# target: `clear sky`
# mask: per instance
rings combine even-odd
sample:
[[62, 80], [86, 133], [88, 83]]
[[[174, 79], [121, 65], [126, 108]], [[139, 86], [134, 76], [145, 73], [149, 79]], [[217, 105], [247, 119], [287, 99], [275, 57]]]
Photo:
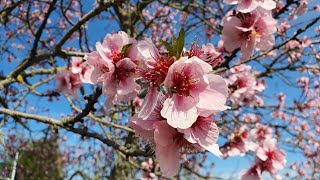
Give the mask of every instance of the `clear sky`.
[[[253, 158], [249, 159], [246, 157], [234, 157], [223, 160], [209, 154], [209, 161], [215, 163], [215, 168], [213, 168], [211, 173], [217, 176], [227, 178], [236, 179], [241, 170], [250, 167]], [[60, 118], [61, 114], [70, 115], [71, 110], [68, 104], [65, 100], [63, 96], [61, 96], [59, 101], [48, 102], [45, 98], [39, 98], [32, 95], [28, 97], [29, 104], [28, 107], [34, 106], [36, 110], [39, 114], [53, 116], [51, 117]], [[287, 102], [291, 103], [294, 98], [300, 95], [300, 91], [299, 91], [286, 85], [278, 79], [272, 78], [274, 79], [267, 78], [267, 88], [264, 93], [265, 94], [272, 98], [265, 98], [265, 104], [276, 104], [276, 95], [280, 92], [287, 94]], [[119, 27], [114, 23], [101, 24], [101, 21], [94, 20], [87, 23], [88, 34], [91, 46], [94, 47], [96, 41], [100, 41], [108, 33], [119, 30]], [[22, 58], [9, 63], [4, 60], [1, 61], [0, 71], [7, 74], [16, 67], [18, 63], [22, 61]], [[303, 160], [303, 156], [298, 156], [293, 153], [287, 153], [287, 165], [288, 165], [297, 160]], [[68, 143], [76, 145], [80, 142], [75, 139], [73, 134], [68, 133], [67, 135]], [[303, 16], [296, 23], [300, 22], [307, 18], [318, 16], [317, 11]], [[186, 38], [186, 42], [190, 42], [194, 40], [195, 34], [198, 38], [202, 37], [197, 36], [197, 32], [193, 32]], [[33, 129], [41, 129], [45, 127], [42, 124], [31, 122], [30, 123]], [[83, 7], [88, 9], [92, 8], [92, 0], [85, 2], [89, 5]], [[254, 63], [252, 63], [253, 69], [261, 70], [261, 67]], [[25, 57], [25, 52], [17, 52], [17, 56], [21, 57]], [[217, 44], [219, 38], [213, 38], [210, 43]], [[2, 128], [5, 133], [10, 131], [10, 126]], [[291, 73], [292, 80], [297, 78], [297, 73]], [[217, 144], [221, 145], [225, 142], [221, 137]], [[311, 0], [310, 2], [311, 6], [317, 3], [317, 0]], [[44, 91], [49, 88], [44, 86], [39, 89]], [[200, 42], [205, 43], [205, 39], [199, 39]], [[267, 175], [264, 175], [266, 180], [271, 177]], [[51, 87], [54, 88], [54, 82], [51, 82]], [[314, 32], [310, 31], [306, 34], [311, 34]], [[66, 65], [61, 60], [60, 64]], [[90, 85], [85, 85], [88, 90]], [[45, 109], [49, 109], [49, 112], [45, 112]], [[44, 109], [37, 109], [38, 106]], [[30, 112], [27, 108], [25, 111]], [[179, 32], [179, 29], [175, 30]], [[20, 135], [23, 135], [22, 131]], [[0, 32], [2, 34], [5, 32]], [[312, 31], [314, 28], [311, 28]]]

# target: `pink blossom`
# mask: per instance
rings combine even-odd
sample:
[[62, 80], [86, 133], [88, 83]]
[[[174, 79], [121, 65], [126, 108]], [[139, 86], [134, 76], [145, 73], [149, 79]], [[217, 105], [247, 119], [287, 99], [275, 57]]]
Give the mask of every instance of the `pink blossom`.
[[239, 179], [244, 180], [260, 180], [262, 179], [261, 172], [260, 168], [256, 165], [254, 166], [249, 169], [245, 171], [242, 171], [240, 176], [241, 178]]
[[[166, 123], [161, 116], [156, 116], [150, 115], [149, 119], [143, 120], [136, 115], [130, 119], [130, 126], [134, 128], [136, 133], [141, 137], [150, 142], [155, 144], [155, 152], [156, 156], [159, 161], [160, 169], [163, 174], [168, 177], [172, 177], [172, 176], [176, 175], [180, 167], [180, 163], [179, 162], [181, 154], [181, 148], [187, 149], [189, 148], [193, 149], [196, 147], [190, 143], [184, 138], [182, 133], [180, 133], [175, 129], [170, 126]], [[153, 115], [160, 115], [159, 112]]]
[[161, 111], [161, 115], [167, 119], [168, 124], [175, 128], [186, 129], [192, 126], [192, 124], [196, 121], [198, 116], [201, 112], [209, 115], [215, 112], [222, 111], [228, 108], [225, 104], [228, 91], [225, 80], [220, 76], [208, 73], [213, 69], [209, 64], [194, 56], [191, 58], [183, 57], [174, 63], [170, 68], [167, 76], [164, 82], [164, 84], [168, 89], [170, 93], [170, 97], [165, 100], [163, 109]]
[[197, 143], [203, 148], [207, 150], [217, 156], [222, 156], [222, 154], [219, 149], [219, 147], [216, 143], [218, 139], [219, 135], [219, 130], [218, 126], [214, 123], [213, 119], [209, 117], [205, 117], [199, 116], [196, 121], [190, 128], [186, 129], [178, 130], [184, 134], [184, 138], [188, 140], [191, 143]]
[[[107, 96], [107, 100], [106, 105], [109, 106], [116, 103], [126, 99], [133, 99], [136, 95], [138, 90], [140, 90], [140, 87], [135, 81], [137, 77], [136, 71], [137, 65], [141, 56], [137, 49], [137, 44], [135, 40], [131, 38], [124, 32], [121, 31], [116, 34], [110, 35], [108, 33], [102, 44], [98, 42], [96, 46], [97, 51], [90, 53], [87, 57], [87, 65], [88, 67], [84, 74], [84, 80], [93, 84], [103, 83], [103, 93]], [[124, 46], [128, 46], [127, 52], [122, 52], [124, 47]]]
[[[127, 95], [131, 96], [132, 93], [137, 95], [137, 91], [141, 88], [140, 87], [135, 81], [136, 77], [137, 79], [137, 75], [135, 72], [136, 64], [132, 62], [129, 58], [126, 58], [121, 60], [115, 64], [116, 68], [116, 70], [111, 74], [107, 74], [107, 75], [104, 79], [103, 84], [103, 88], [104, 92], [108, 97], [115, 98], [119, 98], [123, 97]], [[134, 94], [133, 97], [135, 96]]]
[[147, 39], [139, 42], [137, 47], [139, 51], [145, 60], [143, 65], [139, 70], [143, 80], [149, 85], [149, 88], [143, 104], [139, 113], [139, 117], [143, 118], [147, 118], [153, 110], [156, 104], [157, 100], [159, 96], [159, 88], [163, 83], [167, 75], [170, 66], [174, 63], [175, 59], [174, 57], [169, 57], [167, 54], [163, 55], [160, 54], [155, 46], [150, 39]]
[[82, 63], [82, 58], [78, 57], [72, 57], [71, 65], [70, 69], [71, 67], [71, 72], [75, 74], [80, 73], [81, 73], [82, 69], [81, 65]]
[[140, 107], [142, 105], [142, 101], [139, 97], [135, 97], [133, 100], [133, 105], [136, 107]]
[[246, 155], [244, 154], [250, 150], [248, 149], [254, 149], [250, 147], [249, 138], [249, 128], [246, 126], [242, 126], [239, 130], [235, 132], [228, 136], [228, 141], [222, 150], [222, 151], [225, 155], [225, 157], [227, 157], [238, 156], [238, 155], [242, 156]]
[[278, 94], [277, 97], [279, 101], [279, 107], [280, 109], [284, 108], [285, 104], [286, 95], [285, 94], [281, 92], [281, 93]]
[[160, 168], [164, 175], [168, 177], [171, 177], [177, 174], [178, 170], [180, 169], [180, 165], [179, 160], [181, 155], [180, 152], [181, 144], [183, 141], [183, 139], [181, 139], [181, 134], [176, 131], [175, 129], [168, 125], [165, 121], [161, 121], [161, 122], [155, 124], [154, 140], [156, 145], [156, 156], [159, 160], [159, 162]]
[[154, 173], [150, 172], [154, 167], [154, 163], [152, 159], [153, 158], [149, 158], [148, 160], [141, 163], [141, 169], [143, 170], [142, 174], [142, 178], [140, 179], [145, 180], [155, 180], [159, 179], [157, 177]]
[[265, 139], [271, 139], [272, 135], [272, 130], [269, 126], [260, 124], [258, 124], [260, 123], [256, 124], [256, 128], [251, 130], [250, 132], [250, 136], [254, 138], [258, 142], [259, 142], [263, 143]]
[[260, 162], [260, 166], [262, 171], [269, 171], [272, 175], [276, 170], [280, 170], [284, 168], [286, 163], [285, 155], [286, 157], [286, 155], [284, 151], [278, 147], [276, 145], [276, 139], [266, 139], [263, 144], [263, 145], [258, 148], [256, 154], [259, 159], [256, 161]]
[[249, 59], [253, 54], [254, 48], [264, 51], [271, 49], [275, 42], [275, 39], [273, 35], [276, 31], [276, 27], [277, 21], [271, 17], [271, 12], [259, 8], [254, 11], [250, 13], [244, 14], [241, 13], [231, 14], [223, 18], [223, 23], [222, 21], [223, 28], [221, 37], [224, 42], [224, 46], [227, 51], [231, 52], [236, 49], [240, 48], [242, 54], [240, 59]]
[[292, 40], [290, 41], [285, 45], [288, 51], [288, 59], [289, 63], [294, 63], [296, 61], [301, 58], [302, 54], [303, 47], [302, 46], [299, 41], [295, 40]]
[[260, 121], [261, 120], [261, 116], [251, 113], [248, 113], [243, 116], [243, 121], [247, 123], [256, 123]]
[[212, 27], [216, 26], [218, 22], [215, 18], [211, 17], [210, 17], [207, 19], [208, 23], [209, 21], [211, 25], [207, 24], [205, 27], [205, 37], [208, 39], [212, 38], [212, 37], [216, 31], [214, 28], [211, 27], [214, 26]]
[[161, 95], [155, 106], [148, 117], [144, 119], [140, 118], [137, 113], [132, 117], [130, 119], [130, 126], [134, 129], [136, 134], [141, 137], [148, 141], [153, 141], [155, 123], [162, 121], [163, 121], [167, 120], [161, 116], [160, 112], [163, 107], [164, 96], [162, 95]]
[[206, 56], [203, 54], [204, 52], [202, 48], [201, 49], [195, 40], [190, 46], [189, 50], [187, 51], [186, 52], [185, 47], [182, 53], [182, 56], [186, 56], [186, 57], [190, 58], [194, 56], [195, 56], [205, 61], [206, 61]]
[[262, 99], [256, 95], [261, 92], [266, 88], [264, 82], [262, 81], [257, 81], [255, 75], [256, 77], [257, 72], [252, 71], [250, 66], [242, 64], [241, 64], [230, 69], [231, 73], [233, 73], [229, 76], [228, 83], [231, 85], [236, 85], [236, 86], [232, 93], [230, 97], [231, 101], [240, 105], [256, 106], [262, 105], [263, 103]]
[[301, 43], [303, 44], [301, 44], [303, 48], [305, 48], [311, 46], [312, 46], [312, 42], [308, 36], [304, 36], [301, 40]]
[[214, 45], [210, 43], [205, 44], [207, 45], [202, 45], [201, 49], [198, 45], [197, 45], [195, 41], [190, 45], [190, 49], [188, 51], [184, 51], [182, 54], [182, 56], [186, 56], [189, 58], [195, 56], [201, 59], [209, 64], [214, 68], [215, 67], [220, 63], [222, 62], [222, 53], [215, 49]]
[[307, 12], [308, 8], [308, 1], [310, 0], [300, 0], [299, 2], [299, 6], [297, 8], [295, 12], [296, 15], [300, 16]]
[[237, 7], [237, 8], [240, 12], [245, 13], [251, 12], [257, 8], [258, 7], [259, 7], [263, 8], [267, 10], [271, 10], [276, 8], [276, 3], [272, 0], [224, 0], [225, 3], [234, 5], [235, 4], [239, 5]]
[[84, 73], [83, 80], [88, 83], [95, 84], [102, 83], [106, 77], [111, 76], [114, 71], [114, 67], [112, 63], [109, 61], [104, 61], [96, 50], [85, 57], [86, 61], [87, 70]]
[[215, 67], [224, 60], [222, 58], [222, 53], [220, 52], [215, 48], [213, 44], [209, 43], [206, 43], [208, 44], [202, 46], [202, 50], [204, 54], [200, 59], [202, 59], [206, 61], [208, 63], [214, 68]]
[[282, 34], [286, 33], [287, 30], [291, 27], [288, 20], [286, 19], [282, 21], [279, 28], [279, 32]]
[[157, 159], [159, 160], [161, 173], [162, 171], [165, 176], [170, 177], [176, 175], [180, 167], [179, 160], [182, 153], [199, 152], [205, 149], [209, 151], [218, 156], [222, 155], [216, 142], [218, 137], [219, 132], [218, 128], [214, 122], [212, 118], [198, 117], [196, 121], [191, 128], [187, 129], [176, 129], [169, 125], [166, 119], [162, 117], [160, 112], [163, 107], [163, 101], [165, 101], [165, 97], [162, 95], [160, 95], [158, 100], [156, 106], [148, 117], [149, 118], [144, 119], [140, 118], [136, 113], [130, 120], [130, 125], [135, 131], [137, 135], [141, 137], [154, 148]]
[[320, 59], [320, 53], [319, 51], [316, 55], [316, 57], [319, 61]]
[[74, 74], [71, 72], [67, 70], [62, 70], [58, 72], [55, 78], [56, 82], [57, 80], [56, 90], [61, 92], [67, 95], [74, 96], [72, 97], [77, 98], [77, 91], [82, 85], [82, 83], [78, 74]]
[[301, 77], [297, 79], [297, 82], [299, 86], [303, 89], [305, 95], [307, 95], [309, 91], [310, 85], [310, 79], [307, 77]]

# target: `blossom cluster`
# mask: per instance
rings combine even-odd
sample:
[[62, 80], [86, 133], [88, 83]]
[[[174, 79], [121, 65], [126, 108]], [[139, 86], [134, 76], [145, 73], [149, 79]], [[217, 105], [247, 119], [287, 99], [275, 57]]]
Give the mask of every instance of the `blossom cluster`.
[[232, 52], [235, 50], [240, 48], [242, 54], [241, 55], [240, 59], [245, 60], [249, 59], [253, 55], [254, 49], [265, 51], [267, 51], [271, 49], [275, 42], [275, 38], [273, 34], [277, 31], [277, 22], [272, 16], [271, 10], [276, 7], [276, 3], [272, 0], [252, 0], [248, 1], [236, 0], [225, 0], [223, 1], [229, 4], [237, 4], [238, 11], [234, 11], [230, 12], [223, 18], [222, 23], [223, 28], [222, 32], [221, 37], [224, 42], [224, 46], [227, 52]]
[[[227, 82], [220, 76], [212, 73], [213, 68], [221, 61], [220, 53], [210, 44], [203, 46], [203, 50], [194, 44], [189, 51], [183, 52], [184, 34], [182, 29], [177, 40], [178, 43], [171, 46], [166, 46], [168, 52], [160, 52], [150, 39], [137, 41], [121, 31], [112, 35], [108, 34], [102, 43], [96, 43], [96, 50], [87, 55], [82, 63], [73, 62], [68, 72], [72, 74], [78, 73], [77, 79], [85, 83], [101, 84], [103, 93], [106, 97], [106, 106], [110, 107], [124, 100], [133, 100], [140, 94], [147, 91], [139, 112], [130, 119], [130, 125], [153, 149], [159, 161], [160, 169], [164, 175], [170, 177], [175, 175], [180, 167], [179, 160], [182, 153], [199, 152], [207, 150], [218, 156], [222, 155], [216, 142], [219, 134], [219, 130], [212, 115], [228, 108], [225, 104], [228, 94]], [[64, 90], [68, 95], [73, 93], [69, 89]]]
[[58, 72], [55, 78], [58, 84], [57, 83], [56, 89], [57, 91], [62, 92], [66, 95], [72, 96], [75, 98], [77, 98], [77, 93], [78, 89], [82, 86], [83, 81], [81, 79], [81, 72], [83, 68], [81, 67], [82, 65], [82, 59], [77, 57], [73, 57], [72, 60], [71, 66], [67, 67], [69, 68], [64, 70], [58, 71]]
[[[60, 83], [56, 88], [68, 95], [76, 96], [76, 88], [80, 87], [78, 82], [102, 85], [102, 91], [106, 98], [105, 106], [109, 108], [123, 101], [133, 100], [137, 110], [135, 115], [130, 118], [130, 125], [154, 153], [159, 162], [159, 167], [164, 176], [171, 177], [178, 173], [180, 166], [180, 158], [182, 154], [201, 152], [206, 150], [220, 157], [223, 156], [216, 143], [219, 135], [219, 128], [214, 117], [217, 113], [228, 109], [226, 103], [228, 96], [233, 104], [244, 105], [251, 107], [263, 105], [263, 100], [257, 95], [266, 89], [265, 81], [258, 81], [256, 77], [259, 73], [252, 70], [250, 66], [242, 64], [231, 68], [226, 80], [220, 76], [213, 73], [213, 69], [223, 62], [222, 55], [231, 53], [236, 50], [241, 50], [240, 60], [250, 59], [255, 49], [267, 51], [273, 47], [275, 39], [273, 34], [276, 30], [277, 21], [271, 16], [271, 10], [275, 8], [275, 3], [271, 0], [255, 0], [248, 2], [233, 0], [225, 0], [226, 3], [238, 4], [237, 11], [229, 12], [222, 20], [221, 42], [218, 48], [209, 43], [200, 47], [196, 43], [192, 43], [189, 50], [184, 50], [184, 30], [180, 31], [178, 38], [173, 37], [172, 45], [164, 41], [154, 44], [151, 39], [137, 40], [130, 37], [123, 31], [113, 34], [107, 34], [102, 43], [97, 42], [95, 50], [85, 56], [84, 61], [74, 58], [70, 67], [66, 70], [59, 72], [57, 79]], [[224, 157], [246, 154], [249, 150], [256, 153], [255, 163], [250, 169], [242, 174], [242, 179], [255, 179], [261, 178], [261, 172], [268, 171], [273, 177], [277, 178], [276, 171], [282, 169], [285, 163], [285, 153], [276, 146], [276, 140], [272, 137], [270, 128], [258, 123], [256, 128], [250, 131], [247, 126], [243, 126], [228, 137], [228, 143], [223, 147]], [[245, 122], [256, 123], [261, 120], [253, 114], [247, 114]], [[163, 44], [166, 50], [159, 48], [158, 44]], [[144, 97], [143, 103], [139, 102], [141, 97]], [[228, 85], [230, 89], [230, 96], [228, 92]], [[150, 170], [151, 166], [144, 169]]]
[[[274, 179], [278, 179], [282, 178], [277, 174], [277, 171], [283, 169], [286, 163], [285, 152], [276, 145], [277, 141], [272, 134], [272, 129], [266, 125], [264, 125], [257, 123], [255, 128], [250, 130], [248, 126], [243, 126], [237, 131], [228, 136], [228, 143], [221, 149], [225, 154], [225, 158], [232, 156], [243, 156], [250, 151], [255, 152], [255, 163], [248, 170], [241, 173], [241, 179], [245, 180], [250, 179], [256, 179], [254, 180], [262, 179], [261, 174], [264, 171], [269, 172]], [[246, 115], [244, 118], [248, 118]], [[250, 116], [255, 116], [251, 114]]]
[[250, 107], [259, 106], [263, 105], [263, 99], [258, 96], [258, 94], [264, 91], [266, 87], [265, 82], [262, 80], [258, 81], [256, 77], [259, 73], [255, 71], [253, 71], [251, 66], [247, 65], [241, 64], [230, 69], [230, 74], [228, 78], [228, 83], [231, 87], [232, 85], [230, 99], [234, 104], [242, 105], [246, 105]]

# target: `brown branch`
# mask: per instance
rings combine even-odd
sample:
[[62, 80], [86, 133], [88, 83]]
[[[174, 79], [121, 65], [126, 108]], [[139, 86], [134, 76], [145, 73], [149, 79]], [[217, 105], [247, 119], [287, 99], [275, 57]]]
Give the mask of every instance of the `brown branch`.
[[[95, 115], [91, 113], [89, 113], [87, 117], [92, 119], [93, 120], [106, 126], [115, 128], [124, 130], [130, 132], [134, 132], [132, 133], [136, 132], [132, 129], [128, 127], [117, 124], [110, 122], [102, 120], [102, 119]], [[70, 98], [66, 96], [66, 98], [68, 102], [72, 108], [73, 109], [79, 113], [81, 113], [82, 110], [76, 106], [75, 106], [74, 102], [73, 104]]]
[[116, 6], [124, 2], [124, 0], [119, 0], [117, 1], [112, 1], [104, 3], [102, 3], [97, 7], [92, 10], [84, 16], [67, 32], [57, 44], [55, 48], [56, 51], [60, 51], [61, 48], [64, 43], [70, 38], [72, 34], [80, 29], [81, 29], [82, 26], [92, 18], [94, 17], [103, 11], [106, 10], [112, 6]]
[[19, 64], [17, 68], [11, 72], [5, 80], [1, 81], [0, 82], [0, 90], [1, 90], [7, 85], [13, 82], [15, 82], [15, 78], [23, 71], [33, 64], [41, 61], [50, 57], [58, 56], [62, 57], [66, 57], [66, 53], [61, 50], [62, 45], [71, 37], [71, 35], [84, 25], [85, 23], [103, 11], [108, 9], [109, 7], [118, 5], [123, 2], [124, 2], [124, 0], [121, 0], [117, 1], [112, 1], [104, 3], [102, 3], [96, 8], [91, 11], [87, 14], [74, 25], [66, 34], [57, 44], [54, 51], [50, 53], [36, 56], [29, 56], [26, 58], [24, 60], [21, 64]]
[[298, 35], [302, 34], [304, 32], [319, 21], [320, 17], [320, 16], [319, 16], [314, 19], [308, 24], [304, 27], [297, 30], [295, 34], [290, 38], [283, 42], [278, 45], [275, 46], [271, 49], [267, 51], [265, 51], [265, 52], [252, 57], [246, 60], [241, 62], [241, 63], [235, 65], [235, 66], [246, 63], [252, 60], [254, 60], [263, 56], [266, 55], [272, 51], [276, 49], [278, 49], [283, 46], [285, 45], [292, 40], [296, 39]]
[[50, 15], [53, 11], [55, 9], [55, 5], [57, 1], [58, 0], [53, 0], [50, 4], [48, 11], [45, 16], [44, 19], [35, 35], [35, 39], [33, 45], [33, 46], [30, 53], [30, 59], [32, 59], [36, 54], [36, 53], [38, 46], [39, 41], [41, 37], [43, 31], [46, 26], [47, 22], [47, 19], [48, 21]]
[[70, 118], [65, 120], [63, 123], [67, 125], [73, 124], [77, 122], [83, 122], [83, 118], [87, 116], [90, 112], [94, 110], [94, 106], [98, 99], [102, 93], [102, 89], [101, 88], [97, 88], [95, 93], [91, 96], [93, 97], [89, 97], [88, 102], [86, 105], [86, 106], [82, 111], [82, 112], [78, 114], [75, 118]]
[[68, 126], [66, 126], [63, 122], [63, 121], [55, 119], [50, 117], [31, 114], [26, 113], [8, 109], [4, 108], [0, 108], [0, 113], [8, 115], [12, 117], [17, 117], [36, 120], [36, 121], [55, 126], [63, 128], [67, 130], [83, 136], [93, 138], [98, 140], [109, 146], [110, 146], [119, 151], [127, 156], [146, 156], [144, 157], [151, 156], [146, 152], [138, 149], [131, 149], [124, 146], [120, 145], [113, 141], [109, 139], [105, 138], [100, 134], [94, 132], [90, 132], [86, 129], [75, 128]]

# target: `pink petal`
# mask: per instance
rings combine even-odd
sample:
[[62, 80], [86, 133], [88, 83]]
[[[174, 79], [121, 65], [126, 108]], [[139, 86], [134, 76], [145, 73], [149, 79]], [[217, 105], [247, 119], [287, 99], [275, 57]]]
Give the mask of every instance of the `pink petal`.
[[256, 154], [262, 161], [266, 161], [268, 157], [266, 154], [266, 153], [263, 148], [259, 148], [256, 153]]
[[137, 48], [138, 50], [146, 60], [146, 61], [150, 61], [154, 62], [155, 61], [154, 59], [158, 57], [159, 57], [158, 51], [152, 42], [151, 39], [148, 38], [148, 39], [140, 41], [139, 42]]
[[130, 127], [132, 127], [135, 131], [135, 133], [139, 136], [143, 138], [149, 139], [153, 139], [154, 133], [153, 126], [154, 122], [147, 121], [143, 121], [143, 120], [139, 118], [136, 115], [130, 118]]
[[254, 50], [254, 49], [256, 42], [255, 38], [251, 36], [250, 40], [248, 40], [242, 43], [241, 48], [241, 57], [239, 57], [243, 60], [249, 59], [253, 54]]
[[156, 146], [156, 156], [159, 161], [160, 169], [164, 176], [169, 177], [175, 176], [178, 172], [180, 168], [180, 164], [179, 162], [180, 158], [180, 154], [179, 150], [177, 146], [171, 145], [173, 146]]
[[200, 144], [202, 147], [215, 155], [219, 157], [222, 157], [223, 155], [219, 149], [219, 148], [218, 144], [203, 145]]
[[151, 114], [155, 107], [157, 103], [158, 98], [160, 94], [157, 90], [157, 88], [155, 88], [151, 86], [150, 88], [149, 86], [149, 90], [146, 96], [142, 106], [138, 115], [140, 118], [144, 119], [148, 118], [150, 114]]
[[240, 0], [224, 0], [225, 3], [230, 4], [234, 4], [232, 5], [238, 4], [238, 1]]
[[157, 159], [159, 159], [160, 168], [164, 175], [168, 177], [170, 177], [176, 175], [180, 167], [179, 158], [180, 160], [180, 153], [178, 143], [174, 142], [174, 138], [178, 133], [176, 130], [171, 127], [164, 121], [157, 123], [155, 125], [154, 139], [156, 144], [156, 155]]
[[240, 12], [245, 13], [251, 12], [252, 11], [257, 8], [257, 7], [259, 4], [260, 3], [255, 0], [243, 0], [241, 1], [240, 1], [237, 8]]
[[183, 111], [177, 109], [175, 102], [170, 98], [168, 98], [164, 103], [163, 108], [161, 111], [161, 115], [165, 118], [166, 118], [169, 125], [175, 128], [179, 128], [184, 129], [191, 127], [192, 125], [196, 120], [198, 116], [198, 112], [196, 107], [194, 106], [192, 106], [189, 110]]
[[208, 79], [209, 83], [209, 87], [199, 95], [199, 101], [196, 106], [201, 109], [205, 110], [218, 111], [222, 111], [227, 109], [229, 107], [225, 106], [228, 90], [225, 80], [220, 76], [212, 74], [207, 74], [206, 77]]
[[265, 9], [267, 10], [271, 10], [276, 8], [276, 3], [272, 0], [264, 0], [264, 1], [260, 6]]

